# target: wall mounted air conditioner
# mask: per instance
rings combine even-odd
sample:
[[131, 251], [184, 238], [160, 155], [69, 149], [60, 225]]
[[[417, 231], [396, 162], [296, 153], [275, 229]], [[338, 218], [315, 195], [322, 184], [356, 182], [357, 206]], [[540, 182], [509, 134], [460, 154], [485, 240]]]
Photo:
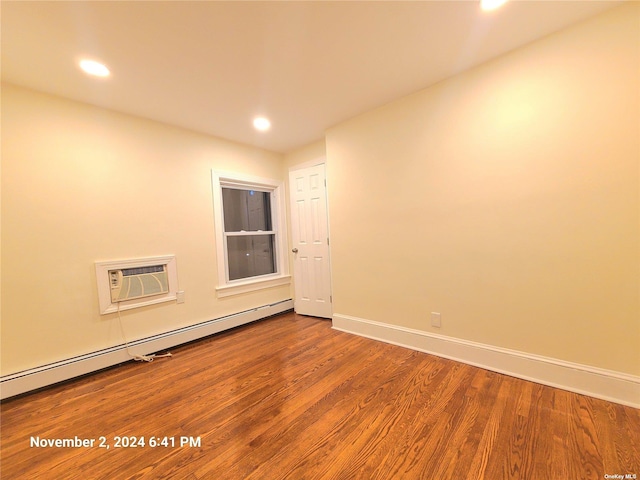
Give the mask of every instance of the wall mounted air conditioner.
[[166, 264], [160, 264], [151, 266], [109, 270], [109, 275], [111, 294], [111, 303], [169, 293], [168, 284], [167, 268]]
[[153, 304], [167, 301], [176, 300], [177, 284], [177, 276], [175, 255], [104, 262], [96, 262], [96, 271], [100, 309], [100, 314], [105, 314]]

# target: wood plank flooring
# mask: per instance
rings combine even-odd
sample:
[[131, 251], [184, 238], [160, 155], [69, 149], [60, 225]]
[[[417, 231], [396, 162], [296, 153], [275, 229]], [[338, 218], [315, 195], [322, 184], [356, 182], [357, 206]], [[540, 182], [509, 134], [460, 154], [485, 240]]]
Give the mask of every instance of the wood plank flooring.
[[[330, 322], [288, 313], [171, 350], [174, 358], [160, 358], [149, 364], [131, 362], [109, 370], [1, 403], [1, 479], [248, 479], [603, 479], [607, 475], [640, 475], [640, 411], [630, 408], [509, 377], [444, 359], [332, 330]], [[69, 439], [94, 439], [93, 447], [32, 447], [31, 437], [45, 441]], [[116, 437], [127, 437], [122, 445], [144, 437], [145, 446], [115, 448]], [[150, 446], [152, 437], [158, 444], [166, 437], [165, 445]], [[180, 446], [182, 436], [189, 443]]]

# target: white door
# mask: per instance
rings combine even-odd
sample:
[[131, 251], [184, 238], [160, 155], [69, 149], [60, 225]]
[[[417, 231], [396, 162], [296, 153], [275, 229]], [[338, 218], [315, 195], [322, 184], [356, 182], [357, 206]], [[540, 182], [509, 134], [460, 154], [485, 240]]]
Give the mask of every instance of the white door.
[[325, 173], [325, 165], [320, 165], [289, 171], [291, 212], [292, 246], [294, 265], [294, 283], [295, 293], [294, 306], [296, 313], [313, 316], [328, 318], [332, 317], [328, 224]]

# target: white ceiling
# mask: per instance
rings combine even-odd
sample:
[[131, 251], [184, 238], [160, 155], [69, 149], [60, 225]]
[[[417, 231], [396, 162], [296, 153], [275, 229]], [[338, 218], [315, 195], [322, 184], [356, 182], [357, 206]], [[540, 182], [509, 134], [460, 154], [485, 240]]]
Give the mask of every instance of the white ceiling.
[[[377, 1], [217, 2], [211, 1], [33, 2], [1, 1], [2, 77], [3, 81], [283, 153], [323, 138], [325, 129], [365, 111], [421, 89], [464, 70], [617, 5], [616, 1], [515, 1], [490, 14], [481, 11], [476, 1]], [[76, 67], [81, 56], [103, 61], [113, 73], [108, 79], [90, 79]], [[274, 127], [267, 133], [257, 133], [250, 124], [257, 113], [269, 116]]]

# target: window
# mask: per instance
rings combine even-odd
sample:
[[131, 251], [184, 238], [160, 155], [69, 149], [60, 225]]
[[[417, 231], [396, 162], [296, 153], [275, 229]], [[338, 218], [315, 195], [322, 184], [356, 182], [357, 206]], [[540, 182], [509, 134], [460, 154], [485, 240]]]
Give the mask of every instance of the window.
[[284, 217], [282, 183], [272, 180], [213, 172], [214, 207], [218, 258], [218, 296], [224, 296], [289, 283], [286, 259], [285, 231], [281, 222]]
[[275, 233], [272, 228], [271, 205], [271, 192], [241, 189], [226, 187], [222, 189], [223, 212], [229, 280], [233, 280], [269, 274], [277, 273], [274, 245]]

